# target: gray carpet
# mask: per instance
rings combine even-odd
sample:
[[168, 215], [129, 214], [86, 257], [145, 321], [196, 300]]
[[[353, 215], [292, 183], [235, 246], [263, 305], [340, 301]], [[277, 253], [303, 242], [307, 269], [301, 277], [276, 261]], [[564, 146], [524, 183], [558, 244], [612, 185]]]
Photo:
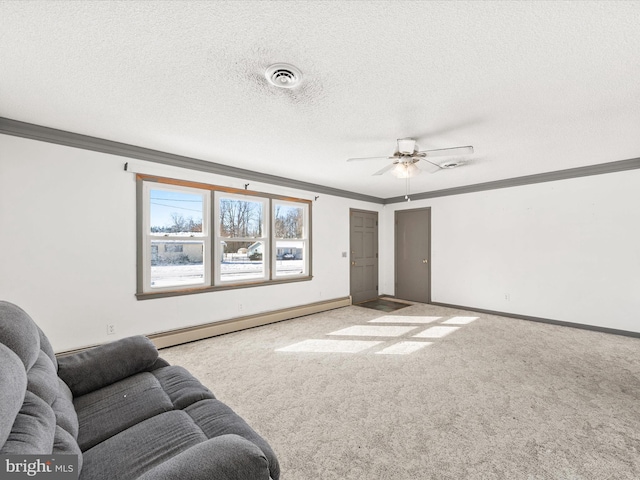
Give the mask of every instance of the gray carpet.
[[[495, 316], [417, 304], [389, 313], [352, 306], [162, 350], [160, 354], [170, 362], [187, 367], [223, 401], [231, 406], [271, 443], [281, 462], [283, 480], [541, 479], [640, 479], [640, 339], [504, 318]], [[351, 326], [402, 325], [397, 317], [441, 316], [428, 324], [406, 323], [414, 328], [398, 337], [379, 337], [326, 335]], [[320, 340], [323, 346], [349, 340], [381, 342], [358, 353], [322, 353], [275, 351], [309, 340]], [[417, 333], [444, 323], [456, 315], [479, 317], [442, 338], [413, 337]], [[376, 354], [405, 340], [421, 348], [407, 355]], [[368, 322], [387, 314], [388, 323]]]

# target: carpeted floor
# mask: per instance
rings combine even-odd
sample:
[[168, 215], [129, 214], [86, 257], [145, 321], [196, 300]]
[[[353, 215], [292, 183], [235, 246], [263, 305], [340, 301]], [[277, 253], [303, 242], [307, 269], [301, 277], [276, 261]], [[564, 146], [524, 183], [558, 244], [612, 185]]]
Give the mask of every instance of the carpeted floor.
[[281, 460], [282, 480], [381, 480], [452, 479], [567, 480], [640, 479], [640, 339], [600, 333], [419, 304], [415, 304], [389, 314], [355, 306], [347, 307], [162, 350], [161, 355], [172, 363], [185, 366], [268, 440]]

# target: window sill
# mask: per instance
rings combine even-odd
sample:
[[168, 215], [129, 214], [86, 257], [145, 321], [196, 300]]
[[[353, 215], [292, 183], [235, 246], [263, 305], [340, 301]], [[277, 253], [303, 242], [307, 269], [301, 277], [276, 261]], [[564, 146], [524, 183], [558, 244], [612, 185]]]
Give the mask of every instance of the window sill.
[[313, 276], [309, 276], [274, 280], [242, 283], [230, 285], [201, 287], [175, 290], [166, 290], [155, 292], [140, 292], [136, 293], [137, 300], [147, 300], [157, 298], [162, 298], [176, 296], [188, 295], [212, 292], [237, 289], [292, 283], [308, 281], [312, 280]]

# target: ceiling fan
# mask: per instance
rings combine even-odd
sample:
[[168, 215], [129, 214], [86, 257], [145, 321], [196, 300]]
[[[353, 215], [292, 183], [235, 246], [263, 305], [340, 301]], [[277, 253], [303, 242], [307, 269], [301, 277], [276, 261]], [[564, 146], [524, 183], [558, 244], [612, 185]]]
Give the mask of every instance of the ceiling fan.
[[[409, 138], [397, 139], [397, 146], [396, 150], [392, 156], [384, 157], [374, 157], [350, 158], [346, 161], [358, 161], [380, 159], [385, 158], [394, 161], [372, 175], [381, 175], [391, 170], [393, 175], [399, 178], [407, 178], [415, 176], [424, 170], [430, 173], [434, 173], [442, 169], [451, 169], [465, 164], [465, 161], [447, 161], [440, 163], [432, 162], [429, 158], [441, 156], [452, 156], [473, 154], [473, 146], [463, 146], [439, 149], [424, 150], [420, 151], [415, 139]], [[421, 169], [416, 165], [420, 160]]]

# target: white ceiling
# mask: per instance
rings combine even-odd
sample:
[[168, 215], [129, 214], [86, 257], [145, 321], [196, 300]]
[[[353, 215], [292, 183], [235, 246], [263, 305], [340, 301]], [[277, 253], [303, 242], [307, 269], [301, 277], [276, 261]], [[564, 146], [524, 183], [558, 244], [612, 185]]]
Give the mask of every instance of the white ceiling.
[[[405, 182], [390, 175], [371, 176], [388, 161], [346, 162], [346, 158], [392, 155], [397, 138], [413, 136], [424, 149], [473, 144], [476, 152], [467, 166], [412, 178], [411, 191], [422, 192], [640, 157], [640, 1], [515, 2], [393, 1], [389, 2], [331, 1], [29, 1], [0, 1], [0, 116], [288, 178], [384, 198], [405, 194]], [[267, 84], [263, 71], [275, 62], [289, 62], [303, 71], [303, 84], [296, 90], [277, 89]]]

